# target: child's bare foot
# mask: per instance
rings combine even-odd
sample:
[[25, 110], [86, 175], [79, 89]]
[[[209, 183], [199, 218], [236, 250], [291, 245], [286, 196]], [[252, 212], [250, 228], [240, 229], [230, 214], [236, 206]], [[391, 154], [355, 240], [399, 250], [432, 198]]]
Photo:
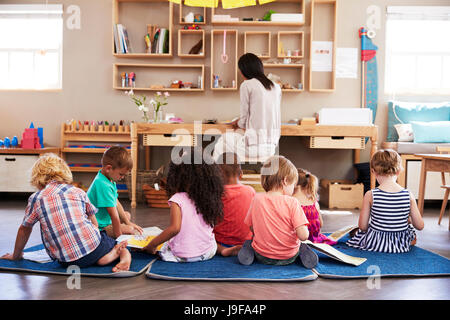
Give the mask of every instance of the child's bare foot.
[[224, 249], [220, 252], [222, 256], [237, 256], [238, 254], [238, 253], [242, 247], [242, 245], [237, 245], [232, 247], [226, 248], [222, 248]]
[[112, 269], [113, 272], [119, 272], [128, 271], [130, 267], [131, 261], [131, 255], [129, 251], [126, 248], [120, 251], [120, 262], [114, 267]]
[[114, 246], [114, 248], [107, 254], [98, 260], [97, 263], [99, 265], [106, 265], [112, 262], [118, 258], [120, 257], [121, 253], [124, 248], [127, 252], [128, 250], [126, 249], [127, 243], [127, 241], [122, 241]]

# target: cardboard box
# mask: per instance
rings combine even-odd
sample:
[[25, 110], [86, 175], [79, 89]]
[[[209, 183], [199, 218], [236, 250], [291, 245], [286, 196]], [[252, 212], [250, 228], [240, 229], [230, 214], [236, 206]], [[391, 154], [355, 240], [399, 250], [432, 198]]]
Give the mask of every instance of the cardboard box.
[[346, 180], [332, 180], [322, 179], [320, 183], [320, 201], [323, 206], [328, 208], [347, 209], [361, 209], [363, 200], [364, 192], [364, 187], [362, 183], [354, 184], [350, 181]]

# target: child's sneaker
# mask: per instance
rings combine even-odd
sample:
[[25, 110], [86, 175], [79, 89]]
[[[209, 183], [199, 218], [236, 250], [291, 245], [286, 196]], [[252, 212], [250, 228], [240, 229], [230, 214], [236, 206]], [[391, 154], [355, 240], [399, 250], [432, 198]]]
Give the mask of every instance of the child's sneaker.
[[251, 245], [252, 241], [253, 240], [247, 240], [243, 243], [242, 247], [238, 253], [238, 260], [241, 264], [246, 265], [250, 265], [253, 263], [255, 255], [254, 250]]
[[318, 257], [316, 253], [306, 244], [305, 243], [301, 243], [299, 250], [299, 258], [304, 267], [310, 269], [314, 268], [317, 265], [318, 261]]

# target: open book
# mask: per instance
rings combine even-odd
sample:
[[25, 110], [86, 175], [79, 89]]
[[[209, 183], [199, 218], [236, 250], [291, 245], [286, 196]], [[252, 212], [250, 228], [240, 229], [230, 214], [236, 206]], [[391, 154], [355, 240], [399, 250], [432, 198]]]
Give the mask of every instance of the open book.
[[[117, 242], [121, 242], [126, 240], [128, 243], [127, 247], [136, 248], [141, 249], [148, 245], [154, 238], [162, 232], [161, 228], [155, 227], [149, 227], [143, 229], [143, 234], [141, 235], [122, 235], [116, 239]], [[158, 252], [160, 250], [163, 244], [162, 244], [157, 247]]]
[[349, 225], [351, 226], [347, 226], [336, 231], [327, 237], [335, 241], [337, 241], [343, 237], [347, 234], [353, 231], [358, 229], [358, 226], [356, 225]]
[[365, 262], [367, 260], [366, 258], [362, 258], [350, 256], [341, 252], [333, 247], [327, 244], [323, 243], [314, 243], [308, 240], [301, 242], [305, 243], [312, 248], [336, 260], [349, 264], [356, 266], [358, 266]]

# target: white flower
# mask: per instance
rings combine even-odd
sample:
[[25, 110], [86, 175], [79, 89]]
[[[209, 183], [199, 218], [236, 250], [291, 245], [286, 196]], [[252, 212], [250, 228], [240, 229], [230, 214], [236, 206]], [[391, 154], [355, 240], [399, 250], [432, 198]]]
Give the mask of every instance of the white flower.
[[167, 97], [171, 96], [170, 95], [169, 92], [164, 92], [164, 96]]
[[151, 99], [150, 102], [151, 105], [156, 105], [157, 104], [155, 100], [153, 99]]
[[155, 93], [159, 96], [161, 96], [163, 94], [160, 92]]
[[130, 96], [134, 95], [134, 93], [132, 89], [129, 91], [125, 91], [125, 95], [126, 93], [129, 97]]

